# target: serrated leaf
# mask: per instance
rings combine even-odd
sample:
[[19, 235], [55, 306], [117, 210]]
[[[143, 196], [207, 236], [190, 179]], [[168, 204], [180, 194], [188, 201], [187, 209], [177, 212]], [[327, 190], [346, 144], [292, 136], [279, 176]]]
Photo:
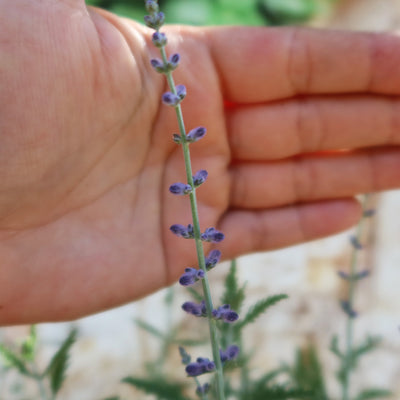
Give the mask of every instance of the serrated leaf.
[[369, 400], [374, 399], [391, 397], [394, 394], [389, 391], [384, 389], [375, 388], [371, 388], [363, 391], [353, 400]]
[[276, 385], [272, 387], [257, 388], [257, 390], [248, 394], [245, 400], [267, 400], [287, 400], [300, 399], [309, 400], [311, 394], [310, 392], [299, 389], [287, 387], [284, 385]]
[[0, 353], [3, 357], [10, 367], [13, 367], [17, 369], [20, 373], [24, 375], [31, 376], [31, 374], [29, 370], [25, 364], [25, 360], [16, 354], [10, 349], [2, 344], [0, 344]]
[[372, 351], [373, 350], [380, 344], [381, 340], [382, 339], [377, 336], [368, 336], [363, 343], [353, 349], [352, 353], [352, 357], [355, 362], [362, 356]]
[[339, 359], [343, 359], [343, 355], [340, 350], [339, 347], [339, 339], [337, 335], [336, 335], [334, 336], [333, 336], [331, 341], [330, 348], [331, 352], [336, 355]]
[[230, 269], [228, 274], [226, 277], [224, 285], [225, 291], [221, 299], [221, 304], [230, 304], [231, 308], [239, 313], [245, 298], [245, 286], [239, 287], [237, 275], [237, 267], [236, 260], [232, 260]]
[[259, 301], [254, 305], [250, 308], [245, 317], [234, 324], [235, 329], [241, 329], [245, 326], [253, 322], [262, 314], [267, 311], [267, 309], [274, 305], [282, 300], [287, 299], [289, 295], [284, 294], [274, 295]]
[[313, 398], [320, 400], [325, 400], [328, 398], [326, 393], [325, 384], [322, 367], [316, 349], [313, 345], [309, 345], [308, 347], [298, 350], [294, 367], [293, 368], [292, 375], [295, 386], [313, 393]]
[[159, 399], [166, 400], [191, 400], [183, 396], [182, 392], [183, 390], [183, 386], [177, 383], [175, 384], [164, 381], [159, 378], [153, 379], [142, 378], [132, 377], [126, 377], [121, 381], [131, 385], [147, 393], [156, 395]]
[[50, 386], [53, 394], [56, 394], [60, 389], [65, 378], [65, 373], [68, 366], [69, 356], [69, 352], [73, 344], [75, 343], [77, 335], [77, 330], [73, 329], [52, 358], [49, 364], [44, 373], [44, 375], [49, 376], [50, 382]]

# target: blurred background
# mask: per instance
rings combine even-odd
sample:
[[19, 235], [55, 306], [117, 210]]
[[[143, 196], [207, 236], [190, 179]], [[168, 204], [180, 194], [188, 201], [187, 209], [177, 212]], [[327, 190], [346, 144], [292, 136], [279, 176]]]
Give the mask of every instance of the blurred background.
[[[334, 376], [338, 366], [337, 360], [328, 349], [333, 334], [344, 335], [345, 318], [338, 304], [344, 291], [344, 283], [337, 276], [337, 270], [346, 269], [350, 261], [349, 231], [334, 237], [283, 250], [243, 257], [238, 262], [240, 280], [247, 283], [248, 303], [271, 294], [286, 293], [291, 297], [269, 311], [248, 333], [246, 345], [250, 348], [257, 343], [257, 350], [252, 362], [256, 374], [292, 361], [297, 349], [312, 344], [318, 348], [332, 398], [338, 398], [339, 389]], [[114, 310], [69, 323], [38, 325], [40, 344], [37, 363], [46, 363], [73, 326], [77, 327], [79, 334], [77, 342], [73, 348], [67, 380], [57, 399], [64, 400], [97, 400], [119, 396], [123, 399], [153, 399], [119, 381], [125, 376], [143, 374], [150, 361], [158, 357], [158, 343], [143, 327], [143, 322], [152, 324], [162, 331], [173, 325], [179, 326], [179, 336], [189, 338], [193, 335], [190, 323], [179, 309], [185, 295], [181, 288], [175, 286], [172, 291], [164, 290], [142, 300]], [[373, 271], [371, 277], [361, 283], [356, 297], [357, 309], [361, 312], [355, 326], [356, 340], [361, 339], [368, 333], [381, 336], [383, 340], [379, 349], [364, 359], [354, 377], [354, 387], [373, 386], [385, 387], [393, 391], [393, 400], [400, 398], [400, 192], [391, 192], [374, 196], [373, 201], [378, 211], [370, 223], [366, 235], [367, 247], [362, 259], [363, 266]], [[400, 0], [159, 0], [160, 4], [167, 17], [167, 22], [201, 25], [219, 24], [264, 25], [306, 25], [315, 27], [375, 31], [392, 31], [400, 28]], [[0, 375], [0, 400], [38, 399], [35, 385], [9, 369], [4, 365]], [[142, 21], [144, 13], [143, 0], [87, 0], [88, 4], [106, 8], [115, 13]], [[0, 342], [17, 347], [29, 333], [29, 327], [21, 326], [0, 329]], [[182, 379], [184, 375], [177, 352], [172, 352], [168, 375]], [[229, 264], [221, 264], [213, 277], [217, 290], [229, 268]], [[141, 318], [142, 328], [135, 323], [136, 318]]]

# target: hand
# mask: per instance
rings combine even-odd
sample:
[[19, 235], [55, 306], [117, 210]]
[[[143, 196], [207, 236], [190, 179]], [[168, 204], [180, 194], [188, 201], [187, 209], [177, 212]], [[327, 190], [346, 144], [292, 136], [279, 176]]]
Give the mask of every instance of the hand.
[[[186, 267], [197, 265], [193, 241], [176, 238], [169, 231], [170, 224], [190, 222], [189, 200], [168, 193], [169, 184], [184, 180], [182, 149], [170, 139], [177, 128], [174, 110], [160, 104], [160, 96], [166, 89], [165, 80], [151, 69], [148, 58], [158, 56], [150, 41], [151, 31], [143, 26], [99, 10], [87, 10], [83, 0], [29, 2], [0, 0], [1, 29], [0, 34], [0, 243], [0, 324], [12, 324], [72, 319], [137, 299], [175, 281]], [[330, 235], [353, 225], [360, 216], [360, 208], [353, 195], [400, 187], [400, 118], [398, 97], [400, 93], [400, 40], [394, 36], [292, 29], [236, 28], [197, 28], [167, 27], [169, 54], [178, 51], [183, 59], [174, 76], [177, 84], [185, 84], [189, 94], [182, 104], [187, 129], [203, 125], [209, 130], [205, 138], [191, 146], [194, 170], [208, 169], [210, 179], [197, 191], [202, 229], [213, 225], [224, 232], [227, 238], [218, 247], [226, 259], [254, 251], [274, 249]]]

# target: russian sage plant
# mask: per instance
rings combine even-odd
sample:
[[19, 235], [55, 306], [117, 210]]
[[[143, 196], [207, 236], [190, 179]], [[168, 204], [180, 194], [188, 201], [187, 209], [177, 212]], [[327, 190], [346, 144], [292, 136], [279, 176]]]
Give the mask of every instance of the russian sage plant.
[[203, 242], [218, 243], [224, 239], [224, 234], [213, 227], [208, 227], [202, 232], [200, 226], [196, 195], [196, 189], [206, 181], [208, 174], [206, 170], [200, 170], [193, 174], [192, 170], [189, 146], [206, 136], [206, 129], [202, 126], [196, 127], [186, 132], [181, 106], [182, 101], [186, 95], [186, 89], [184, 85], [176, 85], [171, 72], [179, 66], [180, 54], [173, 54], [168, 58], [166, 52], [167, 36], [159, 30], [165, 22], [164, 14], [160, 11], [156, 0], [147, 0], [145, 4], [148, 14], [144, 19], [147, 26], [155, 30], [152, 36], [152, 42], [160, 51], [161, 59], [157, 58], [149, 61], [156, 72], [165, 74], [170, 90], [162, 95], [162, 102], [175, 110], [179, 128], [180, 134], [174, 134], [173, 139], [176, 144], [182, 146], [185, 165], [187, 182], [173, 183], [169, 189], [172, 194], [180, 196], [189, 196], [193, 222], [186, 225], [175, 224], [170, 227], [172, 233], [182, 238], [194, 240], [197, 254], [198, 268], [190, 267], [186, 268], [179, 281], [182, 286], [189, 286], [198, 281], [202, 282], [203, 298], [200, 302], [187, 301], [182, 306], [183, 310], [195, 317], [203, 317], [208, 321], [213, 360], [206, 357], [199, 357], [193, 362], [189, 354], [182, 348], [180, 349], [183, 363], [188, 376], [194, 378], [197, 387], [196, 392], [201, 398], [206, 399], [210, 387], [209, 383], [201, 384], [197, 376], [212, 372], [216, 373], [216, 391], [218, 400], [225, 400], [223, 370], [223, 365], [237, 357], [239, 353], [239, 347], [230, 343], [226, 348], [220, 349], [216, 322], [233, 323], [240, 317], [227, 303], [215, 308], [212, 299], [208, 277], [208, 272], [215, 267], [221, 256], [220, 250], [212, 250], [206, 257], [203, 247]]

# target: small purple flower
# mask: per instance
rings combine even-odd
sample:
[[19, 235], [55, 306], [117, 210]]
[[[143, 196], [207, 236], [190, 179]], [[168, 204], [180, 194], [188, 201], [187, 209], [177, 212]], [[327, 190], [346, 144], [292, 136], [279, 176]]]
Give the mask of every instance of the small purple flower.
[[199, 280], [204, 278], [204, 271], [194, 268], [186, 268], [184, 274], [180, 276], [179, 283], [183, 286], [188, 286], [192, 285]]
[[153, 14], [158, 12], [159, 11], [159, 7], [156, 1], [152, 0], [147, 0], [145, 4], [146, 9], [148, 13]]
[[195, 377], [193, 376], [198, 376], [205, 373], [211, 372], [216, 369], [215, 368], [215, 363], [207, 358], [197, 358], [196, 362], [191, 363], [187, 365], [186, 369], [185, 369], [188, 376]]
[[205, 170], [198, 170], [193, 177], [193, 182], [195, 187], [197, 187], [201, 185], [201, 184], [205, 182], [208, 176], [208, 172]]
[[355, 281], [363, 279], [369, 276], [370, 275], [370, 271], [368, 270], [363, 270], [359, 272], [358, 272], [354, 275], [350, 275], [347, 273], [343, 271], [338, 271], [338, 274], [342, 279], [350, 281], [351, 280], [355, 280]]
[[206, 269], [209, 270], [215, 267], [215, 266], [219, 261], [221, 256], [221, 252], [218, 250], [212, 250], [205, 259]]
[[192, 315], [199, 317], [205, 317], [207, 316], [207, 312], [204, 300], [200, 304], [196, 303], [188, 301], [188, 302], [183, 303], [182, 308], [184, 311]]
[[167, 43], [167, 38], [165, 34], [157, 31], [158, 32], [154, 32], [152, 36], [152, 41], [155, 46], [161, 48], [159, 47], [164, 47]]
[[208, 393], [211, 387], [209, 383], [204, 383], [206, 384], [200, 385], [196, 388], [196, 394], [200, 397]]
[[153, 13], [149, 13], [152, 15], [145, 15], [144, 18], [145, 24], [149, 27], [154, 29], [157, 30], [163, 25], [165, 21], [165, 17], [164, 13], [160, 12], [157, 12]]
[[224, 351], [220, 349], [220, 357], [222, 362], [224, 363], [228, 361], [234, 360], [238, 355], [240, 351], [239, 347], [235, 345], [229, 345], [225, 351]]
[[179, 64], [180, 60], [180, 56], [179, 53], [175, 53], [171, 55], [168, 62], [169, 70], [171, 71], [177, 68]]
[[187, 93], [186, 88], [184, 85], [181, 84], [176, 86], [176, 92], [179, 98], [182, 100], [185, 98]]
[[219, 309], [214, 309], [212, 312], [213, 317], [216, 319], [220, 319], [224, 321], [225, 322], [230, 323], [234, 322], [238, 320], [239, 316], [235, 311], [231, 310], [229, 303], [224, 305], [217, 308]]
[[162, 95], [162, 102], [167, 105], [172, 107], [176, 107], [181, 101], [180, 97], [178, 95], [174, 94], [171, 92], [167, 92]]
[[341, 306], [343, 310], [348, 316], [350, 318], [355, 318], [359, 315], [358, 314], [351, 306], [349, 302], [350, 301], [342, 300], [341, 302]]
[[180, 183], [174, 183], [169, 187], [169, 191], [173, 194], [178, 195], [184, 195], [188, 194], [192, 191], [192, 187], [188, 184]]
[[201, 234], [201, 238], [203, 241], [217, 243], [222, 241], [225, 237], [223, 233], [219, 231], [212, 227], [208, 228], [207, 228], [205, 232]]
[[363, 217], [367, 217], [366, 218], [374, 216], [376, 214], [376, 210], [374, 209], [368, 209], [363, 212]]
[[363, 245], [362, 245], [357, 237], [353, 235], [353, 236], [350, 237], [350, 242], [354, 248], [354, 249], [358, 250], [362, 250], [363, 249]]
[[204, 137], [204, 136], [206, 133], [206, 128], [201, 126], [191, 130], [187, 135], [187, 141], [190, 143], [196, 142], [197, 141]]
[[190, 223], [186, 228], [184, 225], [179, 224], [175, 224], [170, 227], [171, 232], [178, 236], [189, 239], [194, 238], [194, 234], [193, 227]]
[[160, 73], [164, 73], [165, 71], [165, 67], [163, 62], [159, 59], [151, 59], [150, 62], [152, 66], [156, 71]]

